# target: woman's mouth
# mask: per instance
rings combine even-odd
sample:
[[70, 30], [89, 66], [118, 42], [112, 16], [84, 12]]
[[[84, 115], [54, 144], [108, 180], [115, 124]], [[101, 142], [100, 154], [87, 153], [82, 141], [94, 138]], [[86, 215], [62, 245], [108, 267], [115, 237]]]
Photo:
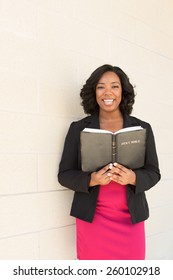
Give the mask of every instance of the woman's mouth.
[[109, 106], [113, 104], [113, 99], [103, 99], [104, 104], [107, 106]]

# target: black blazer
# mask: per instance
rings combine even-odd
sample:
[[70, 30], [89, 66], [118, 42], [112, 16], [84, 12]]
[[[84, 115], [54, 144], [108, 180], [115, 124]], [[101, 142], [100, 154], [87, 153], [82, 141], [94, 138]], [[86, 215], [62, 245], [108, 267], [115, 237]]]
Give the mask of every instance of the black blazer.
[[[89, 188], [90, 176], [90, 172], [83, 172], [81, 169], [80, 144], [80, 133], [85, 127], [94, 128], [99, 128], [99, 118], [98, 113], [84, 118], [71, 124], [65, 140], [64, 148], [59, 166], [58, 179], [60, 184], [74, 191], [75, 191], [70, 214], [75, 217], [79, 218], [91, 223], [94, 217], [99, 190], [99, 186]], [[136, 187], [127, 184], [127, 200], [132, 222], [134, 224], [138, 222], [146, 220], [149, 216], [148, 204], [146, 199], [145, 192], [155, 185], [160, 179], [160, 174], [154, 138], [152, 130], [149, 124], [134, 117], [124, 115], [124, 127], [140, 125], [144, 128], [146, 128], [147, 133], [146, 142], [146, 154], [144, 167], [133, 171], [136, 173]]]

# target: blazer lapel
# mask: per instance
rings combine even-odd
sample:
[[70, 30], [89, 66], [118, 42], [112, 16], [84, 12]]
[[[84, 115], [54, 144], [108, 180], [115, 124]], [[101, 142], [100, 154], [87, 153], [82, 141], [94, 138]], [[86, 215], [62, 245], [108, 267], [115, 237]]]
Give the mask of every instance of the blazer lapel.
[[100, 127], [99, 120], [99, 116], [96, 112], [96, 114], [94, 114], [85, 119], [85, 125], [86, 125], [85, 127], [91, 128], [95, 128], [99, 129]]
[[137, 120], [137, 119], [134, 118], [126, 114], [123, 115], [124, 123], [123, 127], [125, 127], [123, 128], [134, 126], [139, 126], [140, 125]]

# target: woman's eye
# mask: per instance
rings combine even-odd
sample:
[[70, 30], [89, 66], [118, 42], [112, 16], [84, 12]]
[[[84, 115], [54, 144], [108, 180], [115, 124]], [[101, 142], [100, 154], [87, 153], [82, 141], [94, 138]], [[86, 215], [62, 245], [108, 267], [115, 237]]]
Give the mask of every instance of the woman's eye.
[[104, 89], [104, 87], [102, 86], [98, 86], [97, 89]]

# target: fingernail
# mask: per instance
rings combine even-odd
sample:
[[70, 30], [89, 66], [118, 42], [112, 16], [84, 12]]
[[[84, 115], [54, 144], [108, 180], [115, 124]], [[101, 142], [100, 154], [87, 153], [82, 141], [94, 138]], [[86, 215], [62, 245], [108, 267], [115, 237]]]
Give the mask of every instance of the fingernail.
[[113, 165], [112, 162], [109, 166], [109, 169], [112, 169]]
[[116, 166], [118, 164], [116, 162], [112, 165]]

